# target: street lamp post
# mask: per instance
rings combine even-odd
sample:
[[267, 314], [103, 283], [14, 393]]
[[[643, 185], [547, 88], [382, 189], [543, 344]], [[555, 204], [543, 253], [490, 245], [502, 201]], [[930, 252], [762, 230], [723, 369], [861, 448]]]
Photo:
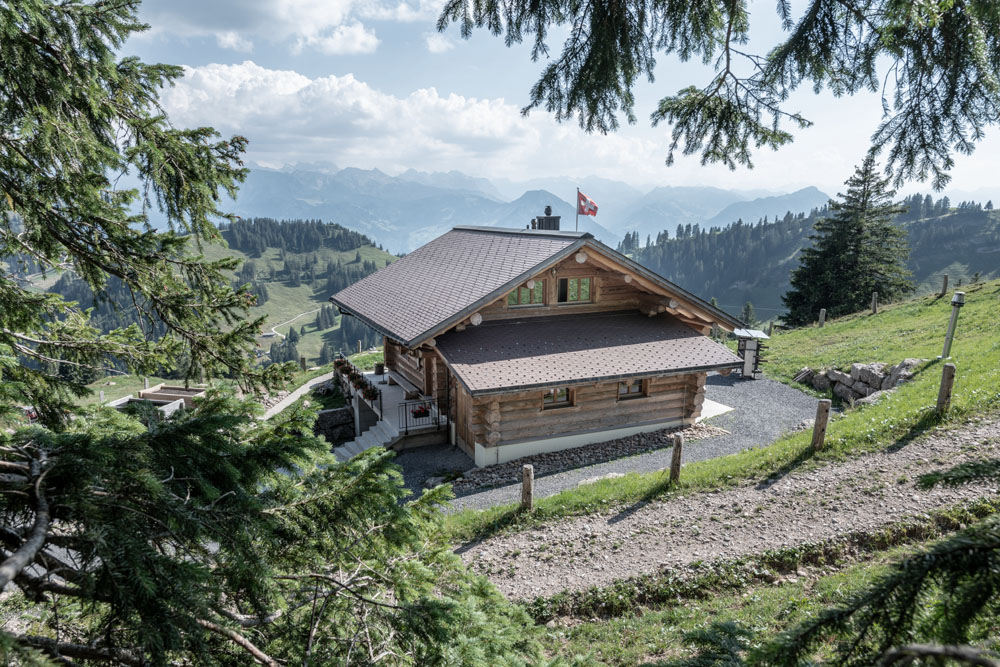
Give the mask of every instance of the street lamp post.
[[942, 353], [940, 357], [941, 359], [949, 358], [960, 308], [965, 304], [965, 293], [961, 291], [956, 291], [953, 296], [951, 303], [953, 308]]

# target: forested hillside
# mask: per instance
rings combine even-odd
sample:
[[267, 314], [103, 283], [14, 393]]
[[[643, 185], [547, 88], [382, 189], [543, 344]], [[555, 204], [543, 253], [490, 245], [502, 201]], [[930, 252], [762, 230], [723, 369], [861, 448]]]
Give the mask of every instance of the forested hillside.
[[[806, 214], [787, 214], [779, 220], [760, 219], [752, 224], [739, 220], [721, 229], [707, 230], [695, 225], [680, 225], [645, 241], [636, 234], [628, 235], [618, 248], [642, 264], [706, 299], [714, 298], [728, 311], [736, 315], [747, 301], [752, 302], [760, 319], [770, 319], [784, 311], [780, 296], [789, 288], [789, 272], [797, 265], [797, 253], [808, 244], [815, 220], [828, 212], [825, 207]], [[912, 273], [916, 293], [925, 293], [939, 287], [941, 274], [948, 274], [952, 285], [1000, 276], [1000, 221], [991, 203], [962, 202], [953, 207], [947, 197], [936, 200], [929, 196], [915, 195], [904, 200], [908, 210], [897, 217], [895, 221], [907, 231], [911, 252], [908, 266]]]
[[[268, 218], [253, 218], [223, 226], [223, 235], [229, 247], [209, 246], [203, 249], [208, 258], [235, 257], [243, 261], [232, 277], [233, 285], [249, 284], [258, 301], [250, 313], [251, 317], [267, 316], [258, 353], [261, 362], [297, 361], [304, 355], [310, 364], [330, 358], [339, 351], [356, 350], [359, 339], [365, 348], [380, 342], [382, 337], [356, 319], [341, 317], [327, 305], [329, 296], [391, 262], [394, 256], [376, 247], [368, 237], [339, 225], [313, 220], [280, 221]], [[117, 278], [110, 279], [104, 295], [97, 300], [89, 287], [72, 272], [64, 272], [49, 289], [92, 309], [92, 324], [103, 333], [136, 323], [153, 339], [163, 334], [162, 324], [147, 315], [149, 311], [141, 298], [134, 304], [132, 295]]]

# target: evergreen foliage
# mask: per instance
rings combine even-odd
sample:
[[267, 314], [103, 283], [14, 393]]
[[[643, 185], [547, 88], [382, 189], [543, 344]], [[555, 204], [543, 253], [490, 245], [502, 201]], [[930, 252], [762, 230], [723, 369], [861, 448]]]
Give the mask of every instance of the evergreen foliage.
[[[747, 51], [751, 13], [746, 1], [652, 2], [645, 0], [580, 5], [570, 0], [539, 3], [528, 0], [448, 0], [437, 22], [441, 31], [454, 21], [467, 39], [477, 27], [503, 36], [508, 47], [525, 39], [532, 41], [532, 58], [549, 60], [531, 91], [525, 112], [542, 107], [561, 121], [575, 117], [586, 131], [616, 131], [622, 116], [629, 123], [636, 122], [633, 91], [641, 76], [652, 81], [660, 53], [685, 61], [696, 58], [713, 65], [714, 77], [662, 98], [651, 118], [653, 124], [668, 123], [674, 127], [666, 163], [671, 164], [677, 151], [700, 155], [702, 163], [718, 162], [729, 166], [752, 165], [752, 150], [763, 147], [778, 148], [794, 139], [790, 131], [812, 123], [787, 105], [790, 94], [801, 86], [827, 87], [838, 96], [883, 89], [885, 117], [871, 137], [875, 151], [885, 151], [897, 182], [930, 176], [938, 190], [948, 182], [953, 152], [967, 153], [974, 149], [986, 126], [998, 123], [1000, 100], [1000, 17], [995, 0], [966, 0], [962, 2], [913, 2], [897, 0], [808, 0], [795, 20], [791, 0], [778, 0], [778, 20], [788, 35], [759, 54]], [[552, 29], [567, 36], [561, 51], [550, 55], [549, 36]]]
[[817, 219], [811, 240], [814, 244], [801, 252], [799, 265], [791, 274], [791, 288], [782, 299], [788, 310], [784, 318], [787, 324], [798, 326], [814, 321], [820, 308], [826, 308], [829, 317], [837, 317], [862, 310], [871, 300], [874, 291], [883, 302], [897, 299], [911, 288], [906, 262], [909, 254], [905, 231], [893, 223], [893, 218], [906, 210], [893, 202], [895, 192], [888, 187], [888, 180], [877, 173], [874, 155], [868, 154], [862, 164], [848, 180], [846, 193], [839, 195], [842, 201], [830, 201], [830, 216]]
[[[775, 217], [771, 223], [738, 221], [720, 229], [701, 229], [697, 237], [672, 238], [665, 232], [660, 233], [649, 248], [641, 247], [631, 252], [635, 260], [696, 294], [715, 295], [721, 307], [736, 316], [745, 300], [753, 301], [756, 310], [769, 318], [784, 312], [780, 296], [790, 288], [789, 275], [797, 264], [800, 250], [808, 245], [816, 220], [830, 214], [826, 207], [807, 214], [787, 214]], [[944, 210], [943, 201], [927, 195], [922, 198], [919, 216], [912, 206], [913, 197], [904, 200], [912, 207], [895, 218], [905, 229], [911, 250], [908, 266], [918, 283], [934, 282], [934, 289], [940, 286], [939, 273], [950, 273], [953, 280], [979, 272], [984, 276], [997, 277], [999, 269], [993, 255], [978, 250], [1000, 246], [1000, 221], [983, 207], [976, 206]]]
[[[230, 283], [238, 262], [191, 255], [206, 243], [218, 241], [219, 193], [234, 194], [245, 173], [240, 161], [245, 139], [221, 140], [211, 128], [174, 129], [157, 103], [158, 91], [182, 74], [181, 68], [116, 56], [130, 34], [143, 29], [136, 2], [22, 0], [0, 6], [0, 258], [43, 271], [73, 269], [62, 286], [124, 305], [152, 327], [144, 332], [136, 322], [103, 332], [75, 302], [30, 289], [15, 274], [0, 270], [0, 416], [11, 418], [24, 403], [39, 411], [40, 424], [0, 430], [0, 590], [24, 610], [26, 621], [0, 629], [0, 662], [11, 664], [243, 665], [414, 664], [523, 665], [541, 662], [528, 618], [481, 579], [467, 574], [433, 522], [448, 491], [440, 486], [409, 502], [391, 452], [378, 448], [341, 465], [311, 430], [316, 414], [298, 404], [265, 421], [253, 400], [237, 400], [235, 389], [275, 388], [292, 374], [290, 364], [257, 369], [252, 351], [262, 322], [245, 319], [255, 295]], [[70, 398], [86, 392], [82, 379], [60, 371], [69, 366], [84, 374], [120, 365], [141, 373], [171, 366], [185, 358], [186, 374], [230, 377], [228, 385], [167, 418], [149, 409], [126, 415], [109, 408], [77, 409]], [[171, 226], [165, 233], [151, 230], [143, 213], [133, 213], [141, 197], [164, 212]], [[138, 190], [116, 190], [114, 177], [128, 170], [142, 182]], [[95, 310], [107, 328], [125, 323], [114, 310]]]
[[308, 253], [322, 247], [343, 251], [351, 250], [364, 245], [374, 245], [373, 241], [363, 234], [353, 231], [334, 223], [324, 223], [318, 220], [277, 220], [270, 218], [236, 219], [229, 224], [221, 226], [223, 235], [229, 246], [258, 258], [268, 248], [278, 248], [294, 253]]

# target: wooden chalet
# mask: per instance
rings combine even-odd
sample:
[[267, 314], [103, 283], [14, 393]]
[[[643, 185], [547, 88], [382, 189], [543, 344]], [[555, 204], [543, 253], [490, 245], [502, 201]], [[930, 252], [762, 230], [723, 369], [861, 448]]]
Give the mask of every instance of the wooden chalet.
[[342, 313], [356, 317], [384, 334], [384, 360], [392, 381], [411, 388], [451, 423], [448, 438], [482, 466], [693, 422], [701, 414], [707, 374], [711, 371], [727, 372], [742, 365], [741, 359], [708, 336], [713, 325], [732, 332], [741, 322], [594, 239], [590, 234], [560, 230], [528, 230], [459, 226], [330, 298]]

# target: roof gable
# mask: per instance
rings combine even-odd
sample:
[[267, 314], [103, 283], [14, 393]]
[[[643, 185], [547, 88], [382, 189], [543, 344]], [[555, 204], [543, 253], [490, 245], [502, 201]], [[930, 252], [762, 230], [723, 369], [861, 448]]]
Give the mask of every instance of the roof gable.
[[591, 235], [572, 232], [552, 232], [472, 227], [457, 227], [334, 295], [330, 300], [343, 309], [381, 331], [405, 344], [418, 342], [435, 333], [452, 320], [499, 297], [514, 287], [523, 275], [543, 268], [545, 264], [560, 260], [581, 245]]

